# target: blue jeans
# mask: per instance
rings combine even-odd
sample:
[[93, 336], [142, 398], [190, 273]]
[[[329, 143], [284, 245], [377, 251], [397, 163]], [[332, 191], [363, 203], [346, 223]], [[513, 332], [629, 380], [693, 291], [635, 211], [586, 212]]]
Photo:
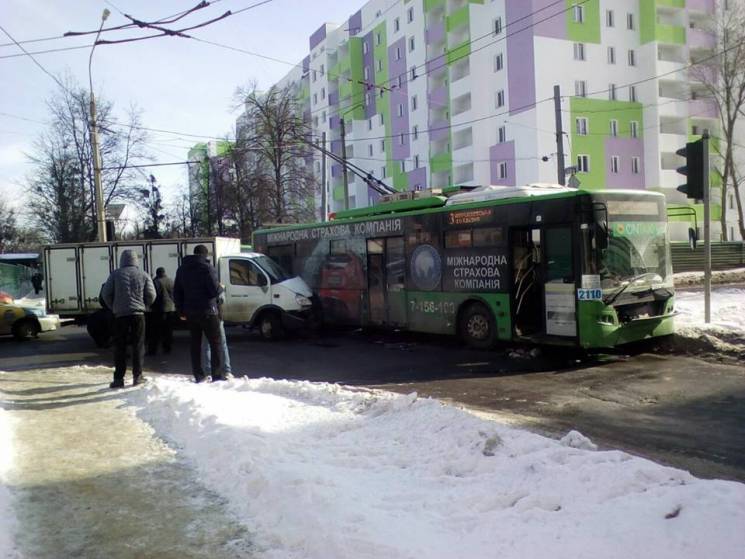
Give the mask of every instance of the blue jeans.
[[[224, 364], [224, 371], [226, 375], [232, 372], [227, 344], [223, 321], [220, 321], [219, 332], [219, 345], [222, 356], [221, 360]], [[211, 364], [210, 366], [211, 353], [210, 346], [206, 338], [203, 333], [202, 338], [201, 364], [205, 375], [211, 374]]]

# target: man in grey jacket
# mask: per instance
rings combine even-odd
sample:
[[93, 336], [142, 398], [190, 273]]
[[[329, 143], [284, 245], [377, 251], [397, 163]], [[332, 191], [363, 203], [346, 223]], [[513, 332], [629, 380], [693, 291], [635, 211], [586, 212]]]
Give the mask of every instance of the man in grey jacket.
[[145, 333], [145, 319], [144, 314], [154, 302], [156, 295], [155, 287], [149, 275], [140, 269], [137, 254], [130, 250], [124, 250], [120, 257], [120, 267], [110, 274], [102, 289], [101, 296], [114, 315], [114, 356], [115, 362], [114, 381], [109, 384], [111, 388], [124, 388], [124, 378], [127, 366], [126, 355], [127, 342], [131, 337], [133, 349], [132, 368], [134, 386], [143, 382], [142, 369], [144, 355]]

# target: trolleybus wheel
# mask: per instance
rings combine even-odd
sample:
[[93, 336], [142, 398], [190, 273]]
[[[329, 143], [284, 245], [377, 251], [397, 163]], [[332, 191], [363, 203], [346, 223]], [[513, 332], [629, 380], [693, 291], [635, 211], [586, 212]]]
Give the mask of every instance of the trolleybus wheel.
[[478, 303], [471, 303], [464, 311], [461, 316], [459, 323], [459, 333], [463, 341], [471, 347], [482, 349], [488, 349], [494, 346], [497, 338], [495, 321], [492, 313], [485, 305]]

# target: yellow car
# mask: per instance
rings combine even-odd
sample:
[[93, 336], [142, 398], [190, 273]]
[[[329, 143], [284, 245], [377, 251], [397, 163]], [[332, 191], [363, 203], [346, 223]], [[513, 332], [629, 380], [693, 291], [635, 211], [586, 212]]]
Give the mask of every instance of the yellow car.
[[23, 340], [37, 336], [41, 332], [55, 330], [60, 327], [60, 318], [56, 315], [48, 315], [42, 307], [23, 306], [6, 299], [0, 299], [0, 335], [12, 334], [18, 340]]

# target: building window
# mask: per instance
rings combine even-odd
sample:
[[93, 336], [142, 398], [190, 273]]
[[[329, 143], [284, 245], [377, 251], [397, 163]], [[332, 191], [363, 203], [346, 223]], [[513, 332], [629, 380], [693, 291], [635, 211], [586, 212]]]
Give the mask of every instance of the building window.
[[619, 157], [617, 156], [611, 156], [610, 163], [610, 169], [612, 173], [617, 174], [619, 171]]
[[410, 81], [412, 81], [416, 80], [417, 76], [416, 70], [416, 66], [413, 66], [410, 71]]
[[494, 19], [493, 24], [493, 33], [495, 36], [500, 34], [502, 31], [502, 17], [498, 17]]
[[418, 154], [414, 156], [414, 168], [418, 169], [420, 166], [420, 158]]
[[636, 65], [635, 52], [632, 48], [628, 52], [628, 65], [632, 67]]
[[363, 41], [363, 54], [368, 54], [369, 52], [369, 46], [367, 42], [365, 41]]
[[584, 21], [584, 6], [580, 5], [576, 5], [573, 7], [573, 11], [574, 21], [577, 23], [583, 23]]
[[373, 126], [372, 122], [372, 118], [371, 118], [369, 119], [368, 120], [368, 130], [372, 130]]
[[400, 47], [396, 47], [396, 53], [395, 58], [396, 60], [400, 60], [401, 58], [401, 52]]
[[582, 97], [586, 97], [587, 93], [587, 82], [583, 80], [576, 80], [575, 83], [575, 96]]
[[618, 121], [614, 119], [609, 120], [610, 130], [610, 134], [613, 138], [618, 136]]
[[609, 100], [613, 101], [617, 100], [617, 93], [616, 84], [611, 83], [609, 86], [608, 90], [609, 94]]
[[318, 97], [317, 93], [314, 93], [313, 96], [313, 104], [316, 105], [318, 101]]
[[383, 153], [385, 152], [385, 141], [384, 139], [380, 141], [380, 152]]
[[325, 87], [321, 89], [321, 99], [325, 99], [326, 95]]
[[630, 121], [630, 135], [633, 139], [638, 137], [638, 122], [636, 121]]
[[610, 45], [607, 49], [607, 59], [609, 64], [615, 64], [616, 62], [615, 52], [615, 48], [611, 46]]
[[577, 117], [575, 123], [576, 121], [576, 131], [577, 135], [586, 136], [588, 133], [588, 119], [585, 117]]
[[379, 116], [380, 125], [384, 125], [385, 124], [384, 119], [384, 115], [381, 113]]
[[728, 197], [729, 201], [729, 209], [731, 210], [735, 209], [735, 202], [734, 195], [730, 194]]
[[371, 105], [371, 97], [369, 93], [366, 93], [365, 96], [365, 105]]
[[613, 10], [608, 9], [610, 10], [606, 10], [606, 26], [609, 27], [614, 27], [614, 14]]
[[314, 70], [312, 72], [312, 81], [315, 82], [317, 81], [317, 72], [318, 71]]
[[384, 167], [383, 165], [381, 168], [381, 176], [382, 178], [386, 178], [387, 174], [385, 165]]
[[497, 72], [502, 70], [503, 68], [503, 55], [504, 54], [500, 53], [499, 54], [495, 56], [494, 63], [494, 71]]
[[584, 61], [585, 59], [585, 45], [582, 43], [574, 43], [574, 58], [575, 60]]
[[633, 86], [629, 86], [629, 101], [633, 102], [637, 102], [637, 98], [636, 87], [632, 85]]
[[371, 158], [373, 155], [373, 146], [372, 144], [368, 144], [368, 154]]
[[507, 162], [499, 162], [498, 167], [498, 178], [501, 179], [506, 179], [507, 177]]
[[320, 69], [320, 74], [323, 75], [325, 74], [325, 65], [323, 64], [321, 64]]
[[363, 72], [365, 82], [370, 80], [370, 76], [369, 67], [365, 66]]
[[378, 72], [382, 72], [383, 70], [383, 63], [382, 59], [378, 59], [377, 64], [377, 70]]
[[415, 50], [415, 39], [414, 37], [410, 37], [409, 40], [409, 50], [410, 52]]
[[632, 30], [634, 30], [635, 26], [634, 21], [634, 17], [633, 13], [628, 13], [627, 16], [627, 29]]
[[418, 139], [418, 126], [414, 126], [412, 132], [413, 139], [416, 140]]
[[411, 99], [411, 110], [413, 111], [417, 110], [418, 104], [418, 99], [416, 95], [413, 95]]
[[398, 110], [397, 108], [398, 117], [402, 117], [404, 113], [404, 111], [403, 104], [398, 104]]
[[394, 21], [394, 32], [398, 32], [400, 29], [400, 22], [399, 18], [395, 18]]
[[502, 126], [498, 128], [498, 143], [504, 143], [506, 140], [506, 126]]
[[380, 31], [379, 33], [378, 31], [376, 34], [376, 44], [377, 46], [381, 45], [381, 40], [382, 40]]
[[401, 173], [405, 173], [406, 172], [405, 165], [405, 160], [401, 160], [400, 163], [400, 169]]
[[413, 7], [410, 7], [407, 11], [407, 22], [410, 23], [414, 21], [414, 11]]
[[583, 173], [590, 173], [589, 159], [589, 155], [577, 155], [577, 171]]
[[640, 170], [640, 158], [637, 156], [635, 156], [631, 158], [631, 169], [633, 174], [639, 174]]
[[500, 90], [496, 92], [496, 108], [500, 108], [504, 106], [505, 102], [505, 97], [504, 90]]

